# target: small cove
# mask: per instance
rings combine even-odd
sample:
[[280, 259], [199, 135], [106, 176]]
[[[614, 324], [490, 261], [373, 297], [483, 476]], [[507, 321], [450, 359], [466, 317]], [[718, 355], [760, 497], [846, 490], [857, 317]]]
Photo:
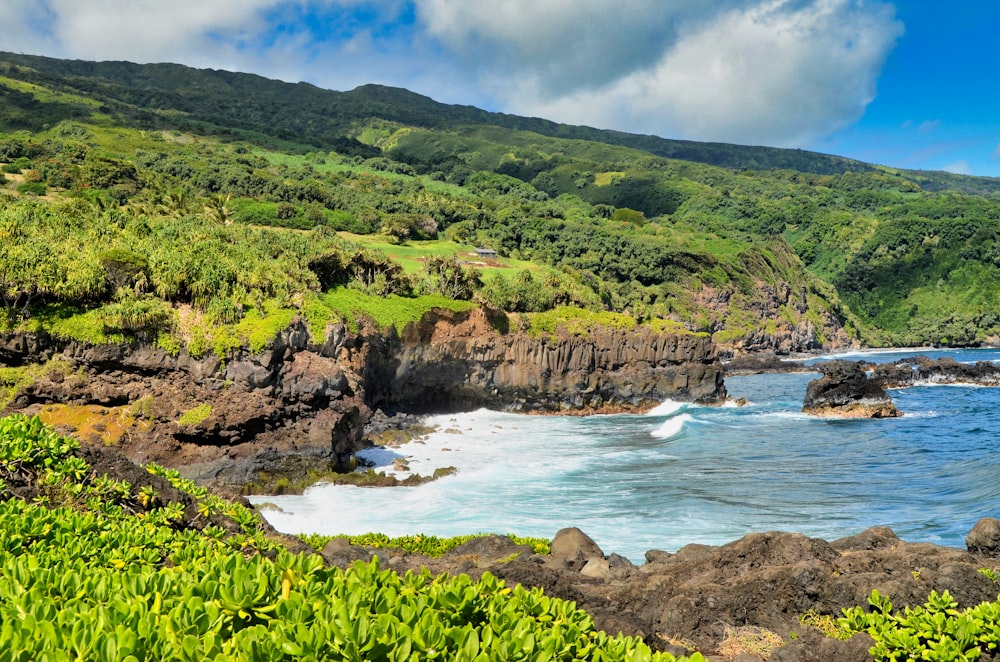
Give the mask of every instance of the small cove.
[[[549, 537], [564, 526], [579, 526], [605, 549], [641, 562], [646, 549], [675, 550], [688, 543], [724, 544], [753, 531], [786, 530], [829, 539], [855, 534], [872, 525], [888, 525], [907, 540], [963, 547], [965, 535], [978, 518], [1000, 514], [1000, 389], [959, 386], [919, 386], [890, 392], [904, 416], [893, 420], [819, 420], [799, 413], [806, 385], [815, 373], [736, 376], [726, 379], [730, 395], [748, 399], [748, 406], [714, 408], [668, 402], [648, 414], [577, 417], [542, 417], [480, 411], [431, 418], [438, 430], [419, 441], [372, 455], [388, 473], [393, 457], [406, 457], [413, 471], [426, 475], [443, 466], [457, 466], [458, 473], [421, 486], [373, 489], [319, 484], [300, 496], [267, 496], [251, 500], [276, 504], [281, 510], [265, 509], [264, 514], [278, 529], [286, 532], [424, 534], [446, 536], [485, 531]], [[951, 356], [960, 361], [999, 360], [1000, 349], [920, 352], [931, 357]], [[867, 360], [893, 361], [916, 351], [863, 354]]]

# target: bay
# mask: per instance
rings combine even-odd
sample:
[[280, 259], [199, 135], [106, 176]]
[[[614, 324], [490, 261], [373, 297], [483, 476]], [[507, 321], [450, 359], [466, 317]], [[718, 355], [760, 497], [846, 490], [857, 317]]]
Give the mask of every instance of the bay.
[[[723, 544], [753, 531], [786, 530], [829, 539], [855, 534], [873, 525], [887, 525], [903, 539], [961, 547], [968, 531], [981, 516], [1000, 516], [1000, 389], [965, 386], [918, 386], [890, 392], [904, 417], [890, 420], [835, 420], [810, 418], [799, 412], [807, 384], [816, 373], [738, 376], [725, 379], [730, 396], [747, 398], [747, 406], [704, 407], [670, 402], [645, 415], [573, 416], [526, 416], [484, 410], [430, 418], [438, 431], [402, 447], [367, 453], [388, 474], [394, 457], [405, 457], [415, 473], [430, 474], [436, 467], [455, 466], [457, 473], [420, 486], [389, 488], [317, 485], [298, 496], [253, 497], [269, 521], [282, 532], [358, 534], [376, 530], [393, 536], [416, 533], [447, 536], [478, 532], [513, 533], [551, 538], [560, 527], [577, 526], [593, 537], [606, 553], [617, 552], [639, 563], [647, 549], [675, 550], [688, 543]], [[933, 358], [948, 356], [964, 362], [1000, 360], [1000, 350], [919, 351]], [[848, 355], [844, 358], [889, 361], [918, 353], [915, 349]]]

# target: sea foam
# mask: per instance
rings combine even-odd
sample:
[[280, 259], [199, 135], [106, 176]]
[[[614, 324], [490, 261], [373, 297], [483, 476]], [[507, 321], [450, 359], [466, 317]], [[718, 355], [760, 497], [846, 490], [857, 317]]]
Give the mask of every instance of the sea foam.
[[646, 416], [657, 417], [670, 416], [684, 410], [689, 407], [690, 403], [677, 401], [668, 399], [659, 405], [655, 407], [646, 413]]
[[684, 426], [694, 421], [694, 417], [687, 413], [683, 413], [667, 420], [657, 428], [651, 432], [652, 436], [662, 439], [668, 439], [679, 435], [683, 430]]

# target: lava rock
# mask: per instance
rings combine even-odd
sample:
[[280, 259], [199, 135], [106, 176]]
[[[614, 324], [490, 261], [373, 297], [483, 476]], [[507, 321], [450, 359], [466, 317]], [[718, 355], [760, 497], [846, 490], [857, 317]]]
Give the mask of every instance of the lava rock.
[[823, 374], [821, 378], [811, 381], [808, 385], [802, 411], [811, 415], [826, 417], [859, 418], [889, 418], [901, 415], [882, 386], [869, 378], [862, 364], [843, 360], [834, 360], [818, 365]]

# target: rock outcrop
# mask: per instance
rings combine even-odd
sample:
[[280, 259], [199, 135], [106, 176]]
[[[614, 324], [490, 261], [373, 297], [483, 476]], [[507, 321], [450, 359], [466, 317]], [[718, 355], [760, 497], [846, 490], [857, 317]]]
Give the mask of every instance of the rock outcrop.
[[364, 426], [376, 412], [441, 412], [483, 407], [530, 412], [589, 412], [639, 409], [668, 399], [721, 403], [725, 396], [721, 367], [708, 337], [594, 329], [586, 338], [566, 334], [535, 338], [522, 333], [498, 333], [483, 310], [464, 313], [432, 312], [399, 334], [366, 328], [354, 334], [341, 324], [330, 324], [323, 339], [311, 338], [304, 323], [298, 321], [281, 333], [259, 355], [240, 350], [224, 357], [173, 355], [148, 344], [95, 345], [30, 334], [0, 335], [0, 365], [49, 364], [49, 368], [18, 390], [8, 409], [36, 413], [46, 406], [92, 407], [109, 419], [98, 427], [136, 420], [114, 441], [132, 460], [182, 467], [185, 475], [235, 490], [257, 481], [284, 475], [298, 476], [350, 465], [354, 453], [364, 445]]
[[[756, 281], [748, 291], [732, 287], [711, 287], [705, 284], [701, 290], [692, 294], [695, 308], [706, 311], [710, 330], [721, 332], [717, 337], [723, 358], [765, 352], [783, 355], [848, 348], [856, 344], [844, 329], [842, 322], [834, 312], [816, 304], [817, 296], [806, 285], [792, 286], [786, 281], [779, 279], [774, 282]], [[732, 319], [732, 310], [740, 310], [745, 326], [741, 334]]]
[[[864, 634], [845, 641], [828, 638], [799, 618], [808, 613], [828, 619], [838, 619], [843, 608], [866, 605], [873, 589], [891, 597], [897, 610], [924, 603], [931, 591], [948, 591], [963, 608], [996, 599], [997, 584], [979, 569], [995, 567], [995, 559], [970, 546], [969, 551], [901, 540], [889, 528], [877, 527], [833, 542], [786, 532], [753, 533], [723, 546], [691, 544], [673, 553], [650, 549], [644, 564], [636, 565], [613, 554], [606, 556], [585, 533], [573, 528], [561, 530], [553, 540], [551, 555], [536, 555], [509, 542], [486, 539], [475, 546], [455, 550], [437, 559], [395, 550], [367, 550], [338, 541], [322, 552], [329, 564], [344, 565], [378, 555], [385, 566], [401, 571], [426, 567], [434, 572], [467, 573], [475, 577], [487, 570], [508, 583], [542, 587], [547, 594], [574, 601], [594, 617], [598, 628], [643, 637], [652, 647], [680, 654], [686, 653], [680, 641], [708, 655], [723, 655], [727, 632], [742, 628], [773, 633], [784, 643], [771, 652], [769, 660], [806, 660], [847, 662], [868, 660], [872, 640]], [[990, 546], [996, 542], [996, 530], [990, 529]], [[977, 524], [975, 531], [990, 527]]]
[[988, 361], [980, 361], [973, 364], [960, 363], [951, 358], [932, 359], [919, 356], [899, 360], [890, 364], [880, 364], [871, 366], [872, 370], [871, 378], [885, 388], [900, 388], [923, 384], [967, 384], [981, 386], [1000, 386], [1000, 366]]
[[824, 373], [821, 378], [809, 382], [802, 411], [812, 415], [824, 417], [859, 418], [889, 418], [901, 415], [884, 389], [879, 383], [869, 378], [862, 363], [839, 360], [833, 360], [816, 366]]
[[660, 334], [644, 328], [631, 331], [595, 328], [585, 337], [561, 331], [550, 337], [535, 337], [522, 333], [499, 334], [492, 330], [489, 317], [481, 309], [461, 314], [438, 310], [404, 331], [398, 345], [378, 366], [384, 374], [367, 382], [375, 385], [374, 405], [411, 411], [486, 407], [525, 412], [592, 412], [637, 409], [654, 405], [668, 398], [714, 404], [723, 402], [726, 395], [721, 367], [710, 337], [692, 334]]

